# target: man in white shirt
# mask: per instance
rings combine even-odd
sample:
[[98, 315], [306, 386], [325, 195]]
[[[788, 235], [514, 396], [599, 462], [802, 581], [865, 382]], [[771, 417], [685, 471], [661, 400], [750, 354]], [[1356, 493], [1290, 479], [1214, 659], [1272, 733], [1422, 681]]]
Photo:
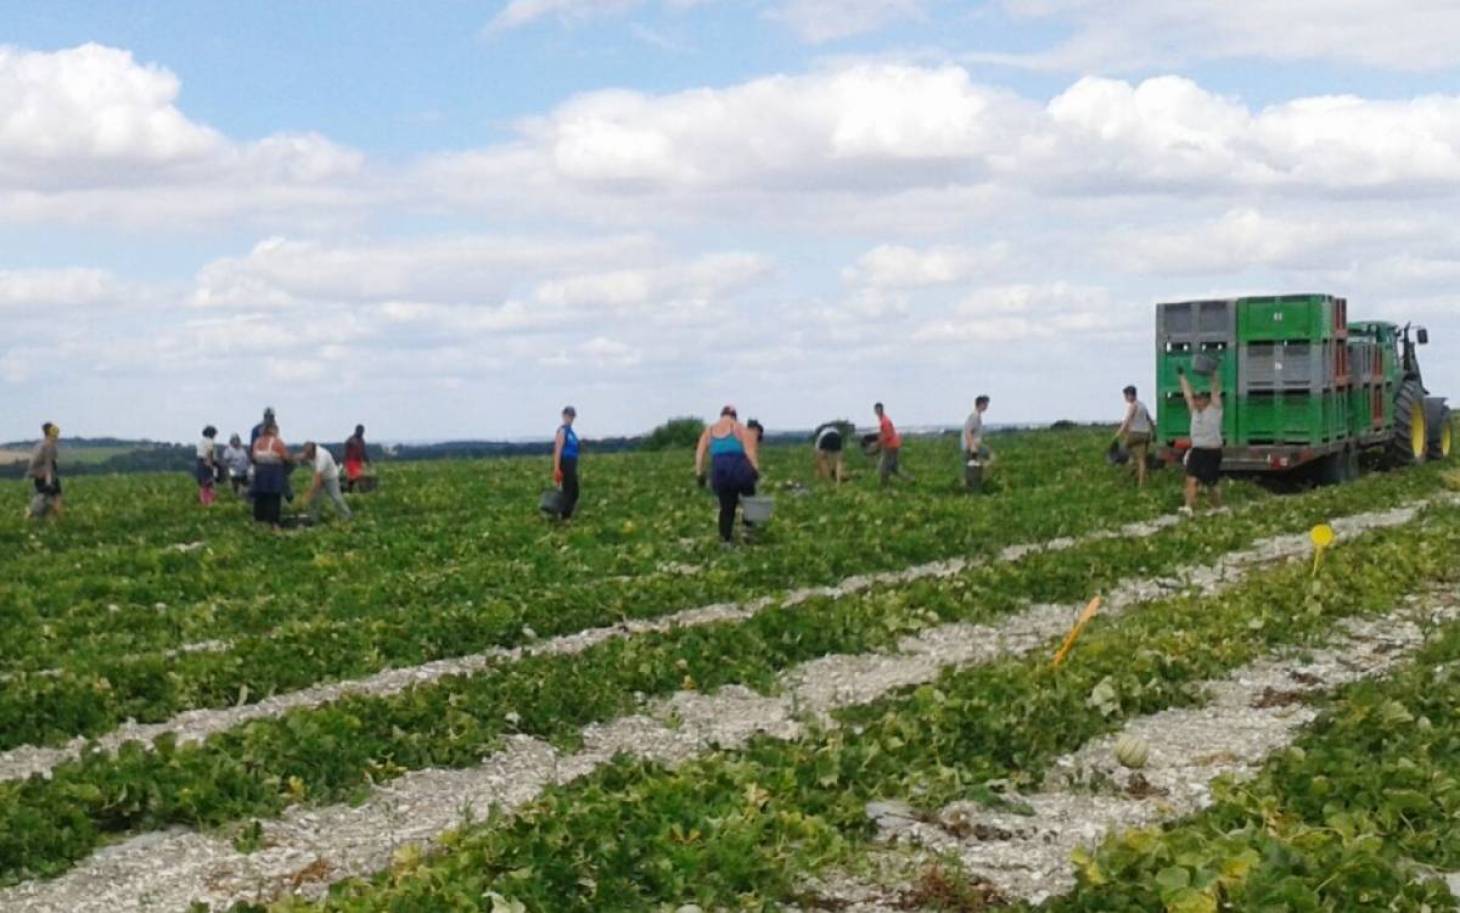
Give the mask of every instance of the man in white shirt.
[[1219, 484], [1224, 442], [1222, 430], [1223, 420], [1223, 407], [1220, 370], [1211, 374], [1210, 391], [1195, 391], [1183, 368], [1178, 367], [1180, 385], [1191, 415], [1190, 446], [1184, 460], [1186, 472], [1183, 513], [1190, 515], [1195, 511], [1199, 490], [1206, 489], [1213, 507], [1221, 507], [1221, 494]]
[[1137, 479], [1138, 488], [1144, 488], [1146, 483], [1149, 448], [1154, 436], [1154, 423], [1147, 408], [1138, 398], [1137, 388], [1132, 384], [1122, 390], [1126, 405], [1124, 418], [1115, 435], [1115, 440], [1125, 447]]
[[352, 514], [342, 495], [339, 480], [339, 470], [335, 460], [327, 448], [319, 446], [313, 442], [306, 442], [302, 452], [303, 459], [313, 468], [314, 475], [312, 485], [305, 502], [310, 506], [311, 517], [318, 519], [321, 508], [319, 495], [322, 490], [327, 493], [337, 514], [346, 520], [352, 519]]
[[992, 455], [984, 444], [983, 435], [983, 416], [990, 404], [990, 396], [980, 394], [975, 401], [974, 409], [965, 420], [961, 438], [963, 458], [965, 465], [965, 483], [970, 488], [975, 487], [975, 475], [968, 471], [969, 464], [985, 464], [991, 461]]

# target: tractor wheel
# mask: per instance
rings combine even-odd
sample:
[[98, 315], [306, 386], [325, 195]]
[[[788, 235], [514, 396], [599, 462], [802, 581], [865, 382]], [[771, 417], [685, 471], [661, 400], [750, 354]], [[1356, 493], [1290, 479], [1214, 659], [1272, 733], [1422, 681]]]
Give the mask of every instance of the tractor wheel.
[[1401, 467], [1415, 465], [1425, 461], [1429, 440], [1423, 391], [1416, 381], [1410, 381], [1402, 384], [1395, 398], [1393, 432], [1388, 448], [1388, 462], [1391, 467]]
[[1451, 409], [1439, 398], [1432, 398], [1426, 402], [1428, 431], [1427, 458], [1433, 460], [1449, 459], [1453, 452], [1453, 440], [1454, 432]]

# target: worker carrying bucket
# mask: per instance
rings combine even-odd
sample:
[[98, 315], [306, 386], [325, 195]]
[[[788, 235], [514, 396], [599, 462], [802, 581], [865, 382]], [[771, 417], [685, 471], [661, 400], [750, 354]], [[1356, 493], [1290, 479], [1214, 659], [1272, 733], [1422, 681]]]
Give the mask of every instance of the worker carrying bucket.
[[983, 441], [983, 415], [990, 405], [990, 396], [980, 395], [975, 398], [974, 408], [964, 423], [961, 438], [965, 488], [971, 492], [978, 492], [982, 490], [985, 469], [993, 457]]

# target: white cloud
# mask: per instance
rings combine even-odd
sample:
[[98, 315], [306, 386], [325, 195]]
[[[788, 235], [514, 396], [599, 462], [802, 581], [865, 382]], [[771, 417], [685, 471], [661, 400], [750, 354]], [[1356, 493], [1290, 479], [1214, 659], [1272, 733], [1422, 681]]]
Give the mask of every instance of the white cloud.
[[338, 209], [346, 206], [345, 186], [362, 175], [364, 156], [313, 133], [272, 135], [250, 143], [235, 140], [190, 119], [175, 105], [181, 88], [176, 75], [155, 65], [139, 64], [128, 51], [91, 44], [53, 52], [30, 51], [0, 46], [0, 210], [8, 220], [52, 219], [81, 221], [101, 217], [143, 222], [286, 210], [330, 199]]
[[923, 0], [786, 0], [771, 13], [772, 18], [783, 21], [804, 40], [816, 44], [837, 40], [874, 31], [899, 20], [924, 18], [925, 12]]
[[1203, 274], [1229, 274], [1258, 267], [1300, 271], [1333, 270], [1371, 257], [1375, 250], [1391, 249], [1397, 244], [1421, 243], [1445, 231], [1440, 225], [1413, 218], [1384, 217], [1366, 213], [1335, 217], [1331, 214], [1275, 215], [1250, 206], [1228, 211], [1215, 220], [1203, 222], [1189, 220], [1117, 231], [1103, 240], [1107, 258], [1126, 271], [1164, 275]]
[[124, 294], [122, 285], [110, 272], [91, 268], [68, 268], [62, 269], [0, 270], [0, 312], [10, 311], [53, 316], [58, 308], [82, 307], [117, 302]]
[[1102, 287], [1077, 285], [1061, 281], [1041, 284], [1022, 284], [981, 288], [969, 294], [950, 315], [924, 323], [914, 333], [914, 341], [937, 344], [976, 343], [993, 345], [1044, 340], [1070, 341], [1077, 338], [1087, 341], [1095, 338], [1124, 336], [1139, 330], [1135, 309], [1116, 307], [1108, 290]]
[[1460, 65], [1460, 46], [1453, 38], [1460, 33], [1460, 7], [1451, 0], [1287, 0], [1180, 0], [1003, 0], [1012, 15], [1072, 25], [1076, 34], [1047, 51], [1030, 54], [980, 53], [976, 58], [1070, 71], [1137, 69], [1178, 65], [1197, 60], [1247, 58], [1286, 60], [1322, 59], [1399, 70], [1442, 70]]
[[891, 244], [879, 245], [861, 256], [854, 265], [843, 271], [843, 281], [848, 284], [884, 289], [895, 288], [915, 288], [962, 283], [1005, 263], [1010, 255], [1010, 245], [1004, 241], [987, 246], [941, 245], [923, 249]]

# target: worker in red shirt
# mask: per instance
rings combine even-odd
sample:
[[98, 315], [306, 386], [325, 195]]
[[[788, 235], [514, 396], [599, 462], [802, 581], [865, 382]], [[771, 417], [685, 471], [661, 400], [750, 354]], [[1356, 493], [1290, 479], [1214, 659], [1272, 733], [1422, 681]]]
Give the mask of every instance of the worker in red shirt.
[[345, 442], [344, 455], [346, 482], [345, 491], [353, 492], [358, 482], [363, 476], [369, 461], [364, 437], [365, 429], [363, 425], [357, 425], [354, 434]]
[[894, 474], [902, 478], [899, 463], [899, 457], [902, 440], [890, 418], [886, 413], [882, 402], [874, 404], [874, 411], [879, 423], [878, 440], [880, 454], [879, 471], [881, 482], [885, 485]]

